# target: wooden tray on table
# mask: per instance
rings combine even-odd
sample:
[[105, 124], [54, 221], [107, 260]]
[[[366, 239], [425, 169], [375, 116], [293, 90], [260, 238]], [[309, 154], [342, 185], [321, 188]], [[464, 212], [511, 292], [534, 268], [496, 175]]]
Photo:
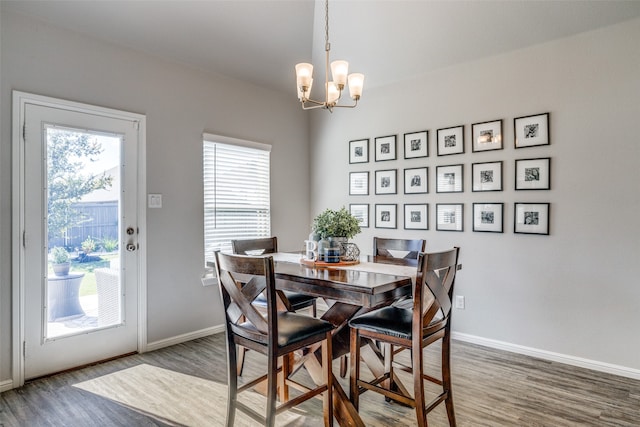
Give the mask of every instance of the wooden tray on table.
[[361, 261], [357, 260], [348, 261], [342, 260], [336, 263], [330, 263], [322, 261], [318, 261], [310, 260], [302, 258], [300, 261], [301, 264], [311, 267], [324, 268], [338, 267], [358, 264]]

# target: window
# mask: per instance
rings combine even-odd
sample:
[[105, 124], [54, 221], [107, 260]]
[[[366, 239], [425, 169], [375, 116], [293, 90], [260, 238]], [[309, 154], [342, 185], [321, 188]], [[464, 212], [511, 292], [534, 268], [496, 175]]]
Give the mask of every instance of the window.
[[205, 261], [213, 261], [213, 250], [231, 251], [231, 239], [266, 237], [271, 236], [270, 223], [270, 145], [205, 134], [203, 138], [204, 223], [204, 237]]

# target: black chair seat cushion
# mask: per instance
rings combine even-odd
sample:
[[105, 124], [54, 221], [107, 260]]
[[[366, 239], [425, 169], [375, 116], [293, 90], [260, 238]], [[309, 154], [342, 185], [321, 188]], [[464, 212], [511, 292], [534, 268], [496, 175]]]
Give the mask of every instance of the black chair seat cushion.
[[[412, 340], [412, 317], [413, 313], [412, 308], [406, 308], [394, 306], [388, 306], [361, 315], [353, 318], [349, 322], [349, 327], [383, 334], [403, 339]], [[444, 327], [443, 319], [441, 313], [437, 313], [432, 321], [424, 331], [426, 333], [432, 333]]]
[[349, 322], [349, 327], [380, 333], [391, 336], [410, 340], [412, 335], [412, 310], [397, 307], [393, 306], [389, 306], [366, 313], [353, 318]]
[[[316, 298], [307, 294], [290, 291], [283, 291], [283, 292], [291, 305], [295, 310], [297, 307], [302, 308], [310, 306]], [[265, 295], [261, 294], [254, 300], [254, 304], [266, 307], [267, 303]]]
[[[333, 324], [327, 321], [309, 316], [285, 311], [278, 313], [278, 345], [282, 347], [302, 341], [308, 338], [326, 333], [334, 328]], [[249, 322], [238, 325], [240, 330], [243, 329], [250, 333], [246, 335], [246, 338], [253, 339], [252, 336], [257, 330], [253, 324]], [[238, 329], [236, 332], [240, 332]]]

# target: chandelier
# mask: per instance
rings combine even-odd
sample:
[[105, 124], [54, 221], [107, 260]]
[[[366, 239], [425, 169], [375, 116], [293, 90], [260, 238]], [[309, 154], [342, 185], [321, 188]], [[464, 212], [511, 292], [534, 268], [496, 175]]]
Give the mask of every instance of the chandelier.
[[[313, 81], [313, 65], [309, 63], [298, 63], [295, 67], [298, 98], [304, 110], [319, 108], [323, 108], [333, 112], [334, 107], [351, 108], [355, 108], [362, 94], [364, 75], [359, 73], [348, 74], [348, 62], [343, 60], [338, 60], [334, 61], [330, 64], [333, 81], [329, 81], [329, 54], [330, 50], [329, 35], [329, 19], [328, 0], [325, 0], [325, 55], [326, 59], [325, 70], [325, 96], [324, 101], [319, 101], [310, 99], [310, 94]], [[350, 96], [354, 103], [350, 105], [338, 105], [342, 92], [348, 83]]]

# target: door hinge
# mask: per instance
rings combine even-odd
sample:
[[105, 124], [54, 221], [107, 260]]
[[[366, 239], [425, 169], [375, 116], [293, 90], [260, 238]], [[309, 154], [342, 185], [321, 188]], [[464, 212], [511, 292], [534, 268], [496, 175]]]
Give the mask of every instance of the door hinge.
[[139, 130], [139, 121], [134, 121], [133, 124], [133, 126], [135, 130]]
[[26, 359], [26, 341], [23, 341], [23, 358]]
[[22, 132], [23, 136], [23, 140], [27, 141], [26, 140], [26, 119], [23, 123]]
[[26, 232], [27, 231], [23, 230], [22, 240], [23, 246], [23, 248], [26, 248]]

